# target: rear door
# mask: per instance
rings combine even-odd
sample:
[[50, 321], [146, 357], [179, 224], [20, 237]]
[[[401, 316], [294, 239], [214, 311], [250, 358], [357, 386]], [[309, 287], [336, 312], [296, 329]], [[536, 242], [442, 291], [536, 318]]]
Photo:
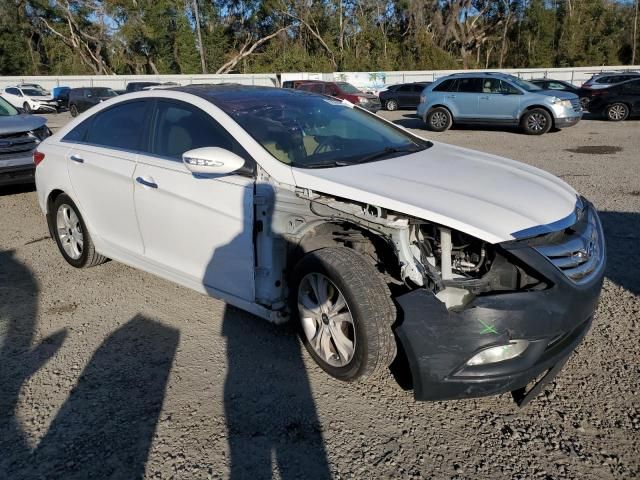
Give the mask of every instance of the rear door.
[[640, 79], [628, 82], [620, 85], [620, 89], [622, 98], [621, 99], [630, 106], [631, 112], [636, 113], [640, 113]]
[[[136, 254], [142, 254], [142, 242], [133, 205], [133, 176], [141, 140], [145, 134], [148, 109], [151, 103], [147, 100], [134, 100], [126, 102], [119, 103], [94, 115], [68, 134], [62, 141], [71, 143], [67, 156], [68, 171], [73, 189], [73, 199], [78, 203], [85, 221], [90, 225], [93, 232], [112, 247]], [[80, 126], [86, 127], [83, 131]]]
[[455, 118], [462, 120], [472, 120], [478, 118], [478, 108], [479, 96], [481, 92], [481, 78], [475, 77], [465, 77], [457, 79], [456, 84], [457, 92], [450, 92], [445, 95], [445, 103], [450, 107]]
[[[156, 102], [152, 122], [152, 135], [145, 154], [140, 155], [135, 173], [135, 206], [144, 244], [144, 257], [164, 269], [175, 279], [214, 294], [213, 290], [250, 301], [254, 301], [253, 198], [254, 181], [252, 161], [240, 146], [210, 114], [191, 104], [175, 100], [161, 99]], [[206, 146], [221, 147], [241, 155], [247, 162], [245, 171], [219, 176], [197, 176], [188, 171], [182, 161], [182, 154], [189, 150]]]
[[395, 89], [394, 93], [400, 107], [408, 107], [413, 105], [412, 92], [412, 85], [408, 84], [399, 86]]
[[483, 81], [483, 93], [479, 96], [478, 111], [478, 117], [490, 121], [510, 122], [517, 121], [520, 101], [520, 92], [508, 83], [500, 79], [492, 78], [485, 78]]

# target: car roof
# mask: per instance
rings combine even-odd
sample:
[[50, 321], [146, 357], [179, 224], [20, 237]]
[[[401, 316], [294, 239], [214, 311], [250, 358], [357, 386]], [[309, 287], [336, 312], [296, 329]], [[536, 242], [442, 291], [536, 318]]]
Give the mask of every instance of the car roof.
[[441, 77], [439, 80], [446, 78], [463, 78], [471, 76], [471, 77], [502, 78], [511, 78], [514, 76], [512, 75], [499, 72], [460, 72], [462, 73], [457, 73], [449, 75], [445, 77]]
[[[313, 95], [312, 93], [297, 89], [286, 89], [274, 87], [262, 86], [254, 86], [235, 84], [197, 84], [163, 89], [163, 91], [176, 91], [191, 94], [202, 98], [218, 106], [225, 104], [241, 102], [244, 103], [254, 101], [258, 103], [264, 103], [264, 99], [290, 98], [293, 96], [304, 96]], [[328, 83], [326, 82], [317, 82], [320, 83]]]

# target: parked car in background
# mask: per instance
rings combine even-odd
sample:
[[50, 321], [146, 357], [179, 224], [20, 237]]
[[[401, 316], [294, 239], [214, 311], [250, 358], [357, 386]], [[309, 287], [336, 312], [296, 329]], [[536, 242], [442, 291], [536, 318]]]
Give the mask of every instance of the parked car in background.
[[71, 114], [74, 117], [95, 105], [118, 95], [115, 91], [110, 88], [104, 87], [86, 87], [82, 88], [74, 88], [69, 90], [69, 100], [68, 107]]
[[624, 72], [607, 72], [599, 73], [594, 75], [582, 85], [582, 88], [592, 90], [601, 89], [636, 78], [640, 78], [640, 72], [630, 71]]
[[399, 109], [414, 109], [420, 104], [420, 96], [425, 87], [431, 84], [431, 82], [416, 82], [393, 85], [389, 86], [380, 91], [378, 95], [382, 106], [387, 110], [391, 111]]
[[637, 79], [628, 81], [606, 88], [594, 90], [589, 105], [589, 112], [591, 113], [604, 115], [608, 120], [615, 121], [627, 120], [630, 116], [640, 114], [640, 76]]
[[0, 186], [11, 184], [30, 183], [34, 181], [34, 171], [33, 152], [40, 142], [52, 134], [46, 125], [46, 119], [38, 116], [20, 114], [17, 109], [5, 100], [0, 97]]
[[23, 88], [34, 89], [39, 90], [45, 94], [45, 95], [50, 93], [44, 88], [41, 85], [33, 83], [21, 83], [17, 85], [15, 85], [19, 88]]
[[26, 113], [36, 112], [41, 111], [46, 112], [57, 111], [57, 103], [50, 94], [42, 90], [31, 87], [15, 87], [6, 87], [0, 95], [3, 98], [13, 106], [22, 110]]
[[575, 86], [569, 82], [546, 78], [539, 79], [533, 79], [528, 81], [538, 86], [544, 90], [563, 91], [569, 92], [578, 95], [583, 110], [586, 110], [590, 99], [591, 90]]
[[428, 129], [435, 131], [445, 131], [454, 123], [515, 126], [519, 125], [525, 133], [533, 135], [544, 134], [552, 128], [561, 128], [573, 126], [582, 119], [582, 109], [577, 95], [563, 91], [544, 91], [538, 86], [514, 76], [500, 73], [462, 73], [441, 78], [426, 88], [423, 92], [417, 114], [425, 123]]
[[68, 108], [70, 87], [64, 86], [57, 86], [52, 89], [51, 93], [53, 98], [56, 102], [58, 111], [64, 108]]
[[143, 90], [148, 87], [160, 85], [162, 84], [162, 82], [144, 81], [134, 81], [127, 83], [125, 93], [137, 92]]
[[308, 83], [316, 83], [320, 81], [318, 80], [290, 80], [288, 81], [284, 81], [282, 84], [282, 88], [289, 88], [296, 89], [301, 85]]
[[[293, 321], [311, 358], [330, 375], [346, 382], [383, 375], [396, 355], [398, 341], [411, 374], [416, 400], [439, 400], [481, 396], [513, 391], [523, 405], [555, 377], [589, 330], [603, 282], [606, 260], [604, 237], [596, 209], [562, 180], [524, 163], [424, 139], [351, 105], [297, 90], [234, 85], [192, 86], [141, 92], [109, 100], [62, 128], [34, 152], [38, 201], [63, 259], [76, 268], [93, 267], [111, 258], [220, 299], [272, 322]], [[80, 281], [67, 272], [67, 282]]]
[[354, 86], [347, 82], [322, 82], [319, 81], [300, 84], [296, 88], [298, 89], [321, 94], [348, 101], [374, 113], [381, 109], [380, 99], [375, 95], [362, 92]]

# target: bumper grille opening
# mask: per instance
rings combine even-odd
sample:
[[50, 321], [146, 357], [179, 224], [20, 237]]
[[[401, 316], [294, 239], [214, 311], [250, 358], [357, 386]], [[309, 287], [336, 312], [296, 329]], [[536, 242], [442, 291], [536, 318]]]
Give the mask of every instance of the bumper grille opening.
[[17, 153], [24, 153], [32, 151], [37, 146], [37, 138], [28, 132], [19, 132], [0, 135], [0, 156], [6, 156], [13, 155]]

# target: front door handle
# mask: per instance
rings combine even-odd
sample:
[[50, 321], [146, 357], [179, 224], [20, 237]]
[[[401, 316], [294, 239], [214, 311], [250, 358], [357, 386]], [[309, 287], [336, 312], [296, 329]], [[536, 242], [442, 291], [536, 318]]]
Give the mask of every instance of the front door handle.
[[84, 159], [79, 155], [77, 154], [73, 154], [68, 158], [73, 161], [77, 163], [84, 163]]
[[151, 188], [158, 188], [158, 184], [154, 182], [149, 180], [145, 180], [145, 179], [141, 177], [137, 177], [136, 180], [136, 182], [144, 186]]

